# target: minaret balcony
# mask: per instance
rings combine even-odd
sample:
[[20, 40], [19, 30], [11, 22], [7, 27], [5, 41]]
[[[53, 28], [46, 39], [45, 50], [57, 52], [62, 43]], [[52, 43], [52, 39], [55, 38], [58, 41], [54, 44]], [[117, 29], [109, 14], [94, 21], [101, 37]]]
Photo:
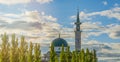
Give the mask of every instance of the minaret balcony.
[[77, 25], [78, 25], [82, 24], [79, 22], [74, 23]]

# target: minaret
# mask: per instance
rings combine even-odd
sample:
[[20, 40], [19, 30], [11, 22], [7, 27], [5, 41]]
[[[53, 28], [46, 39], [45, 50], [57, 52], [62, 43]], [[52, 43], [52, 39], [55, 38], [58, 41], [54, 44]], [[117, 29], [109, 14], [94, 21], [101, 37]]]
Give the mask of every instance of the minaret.
[[82, 50], [81, 49], [81, 31], [80, 27], [81, 23], [79, 17], [79, 11], [78, 9], [77, 15], [77, 19], [75, 23], [76, 27], [75, 32], [75, 49], [78, 51]]

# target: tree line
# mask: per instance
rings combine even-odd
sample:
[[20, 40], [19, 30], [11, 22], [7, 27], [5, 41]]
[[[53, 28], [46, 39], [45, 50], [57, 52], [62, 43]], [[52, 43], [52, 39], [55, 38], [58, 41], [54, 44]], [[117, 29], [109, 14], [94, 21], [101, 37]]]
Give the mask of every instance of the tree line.
[[[19, 39], [15, 36], [15, 34], [12, 35], [10, 39], [9, 37], [6, 33], [2, 35], [1, 36], [1, 41], [2, 41], [0, 45], [0, 62], [42, 62], [41, 50], [40, 49], [40, 44], [37, 43], [33, 44], [32, 42], [28, 43], [26, 42], [28, 41], [26, 41], [24, 36], [20, 36], [22, 37]], [[65, 52], [64, 50], [64, 46], [62, 46], [62, 48], [61, 52], [59, 56], [57, 55], [54, 49], [54, 47], [55, 46], [51, 45], [50, 52], [50, 58], [48, 62], [97, 62], [96, 50], [95, 52], [95, 50], [91, 51], [88, 50], [90, 49], [86, 49], [86, 51], [85, 52], [83, 48], [82, 50], [78, 52], [79, 51], [75, 51], [71, 52], [70, 50], [70, 47], [68, 46]]]
[[83, 50], [85, 49], [81, 49], [81, 51], [72, 51], [71, 53], [70, 48], [69, 46], [68, 46], [65, 51], [64, 47], [63, 45], [61, 51], [60, 55], [57, 55], [54, 49], [54, 48], [53, 44], [51, 47], [50, 54], [50, 62], [97, 62], [96, 50], [90, 51], [88, 50], [90, 49]]
[[[14, 33], [11, 37], [11, 39], [10, 39], [9, 38], [7, 34], [3, 34], [2, 36], [1, 34], [1, 40], [2, 42], [0, 46], [0, 62], [41, 62], [41, 55], [40, 44], [36, 44], [38, 43], [34, 44], [30, 42], [29, 46], [28, 43], [26, 41], [24, 36], [21, 36], [20, 40], [20, 44], [18, 41], [19, 41], [18, 38], [17, 39]], [[12, 41], [8, 41], [10, 40], [11, 40]]]

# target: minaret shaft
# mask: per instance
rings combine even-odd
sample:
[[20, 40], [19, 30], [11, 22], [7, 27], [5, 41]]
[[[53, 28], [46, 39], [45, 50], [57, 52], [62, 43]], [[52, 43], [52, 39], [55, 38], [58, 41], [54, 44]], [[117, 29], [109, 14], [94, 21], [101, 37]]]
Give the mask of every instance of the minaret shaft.
[[75, 49], [78, 51], [82, 50], [81, 49], [81, 32], [79, 31], [75, 31]]

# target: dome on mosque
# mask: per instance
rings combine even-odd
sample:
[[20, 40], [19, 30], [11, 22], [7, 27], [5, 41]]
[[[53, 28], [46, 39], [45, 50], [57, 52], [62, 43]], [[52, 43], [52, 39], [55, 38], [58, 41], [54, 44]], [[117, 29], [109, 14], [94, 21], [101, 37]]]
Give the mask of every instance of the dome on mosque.
[[52, 41], [52, 45], [55, 47], [61, 47], [63, 45], [65, 47], [69, 46], [68, 45], [67, 41], [59, 37], [60, 38], [57, 38]]

